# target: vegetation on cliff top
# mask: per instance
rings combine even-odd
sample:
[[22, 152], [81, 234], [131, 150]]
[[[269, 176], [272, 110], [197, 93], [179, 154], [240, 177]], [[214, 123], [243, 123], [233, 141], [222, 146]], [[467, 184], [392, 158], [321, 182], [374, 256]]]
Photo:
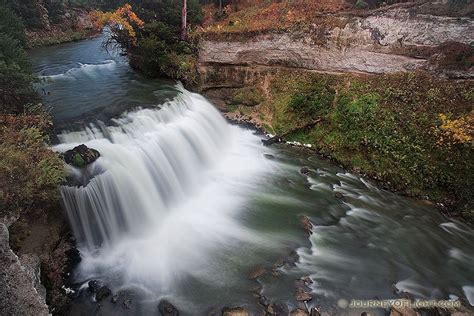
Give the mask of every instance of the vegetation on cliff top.
[[313, 144], [321, 154], [331, 157], [346, 166], [386, 183], [388, 187], [417, 197], [427, 197], [461, 213], [467, 218], [473, 218], [472, 203], [474, 176], [473, 160], [474, 114], [472, 106], [474, 101], [474, 86], [471, 81], [457, 82], [433, 78], [424, 73], [413, 73], [373, 76], [336, 75], [288, 72], [276, 75], [270, 86], [271, 99], [263, 104], [263, 113], [272, 113], [270, 120], [273, 129], [280, 135], [317, 120], [319, 123], [309, 130], [294, 131], [287, 139]]
[[414, 3], [410, 1], [364, 0], [349, 0], [345, 1], [327, 0], [318, 1], [308, 0], [282, 1], [243, 0], [237, 1], [227, 1], [222, 8], [211, 5], [204, 5], [204, 17], [203, 27], [198, 33], [203, 36], [213, 38], [219, 38], [227, 35], [231, 36], [269, 32], [277, 32], [297, 28], [306, 28], [310, 26], [322, 29], [327, 26], [338, 26], [342, 17], [346, 18], [359, 15], [363, 16], [375, 10], [391, 5], [405, 5], [406, 7], [415, 6], [412, 10], [419, 13], [436, 15], [441, 14], [458, 16], [471, 15], [474, 11], [474, 5], [468, 1], [449, 0], [443, 3], [428, 2], [420, 3]]

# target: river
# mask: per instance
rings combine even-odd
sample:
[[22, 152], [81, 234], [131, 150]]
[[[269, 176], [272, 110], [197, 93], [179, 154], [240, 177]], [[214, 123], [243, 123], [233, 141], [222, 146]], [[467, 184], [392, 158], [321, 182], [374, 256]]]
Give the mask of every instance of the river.
[[[120, 54], [101, 49], [102, 36], [95, 39], [37, 49], [31, 52], [35, 71], [43, 80], [36, 85], [54, 119], [56, 129], [55, 150], [64, 151], [82, 143], [99, 151], [102, 157], [82, 171], [69, 166], [71, 176], [80, 186], [69, 185], [61, 188], [63, 203], [83, 258], [71, 277], [75, 298], [69, 314], [134, 315], [157, 315], [157, 304], [162, 298], [172, 302], [183, 315], [206, 315], [227, 306], [241, 306], [257, 314], [263, 309], [262, 303], [277, 303], [291, 310], [299, 306], [294, 294], [299, 288], [311, 292], [314, 298], [307, 303], [333, 315], [358, 314], [365, 311], [384, 316], [384, 309], [345, 309], [340, 300], [400, 298], [404, 291], [419, 299], [466, 299], [474, 305], [474, 229], [463, 223], [447, 219], [434, 207], [379, 189], [369, 181], [335, 166], [306, 150], [283, 146], [263, 147], [260, 136], [249, 130], [228, 124], [208, 100], [168, 80], [149, 80], [134, 72]], [[100, 310], [87, 288], [88, 280], [99, 280], [121, 295], [117, 304], [111, 303], [109, 298], [101, 302]], [[308, 236], [300, 225], [300, 215], [307, 215], [313, 224], [312, 234]], [[253, 280], [248, 275], [258, 267], [266, 267], [266, 273]], [[312, 279], [305, 286], [296, 280], [306, 276]]]

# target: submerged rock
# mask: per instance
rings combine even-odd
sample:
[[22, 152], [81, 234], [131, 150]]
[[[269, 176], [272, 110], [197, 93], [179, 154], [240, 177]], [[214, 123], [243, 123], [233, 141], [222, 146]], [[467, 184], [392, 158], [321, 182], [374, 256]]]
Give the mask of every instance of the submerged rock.
[[119, 294], [118, 293], [114, 295], [113, 295], [111, 299], [111, 302], [115, 304], [118, 302], [119, 298]]
[[252, 279], [256, 279], [261, 276], [265, 274], [266, 273], [266, 269], [265, 268], [260, 266], [255, 269], [249, 274], [249, 278]]
[[126, 309], [130, 309], [132, 307], [132, 303], [131, 299], [128, 298], [124, 300], [123, 303], [123, 307]]
[[222, 313], [223, 316], [248, 316], [250, 315], [248, 311], [240, 307], [236, 307], [238, 308], [223, 308]]
[[88, 290], [92, 293], [96, 293], [100, 287], [99, 281], [97, 280], [92, 280], [88, 282]]
[[344, 197], [343, 193], [339, 192], [335, 192], [334, 196], [338, 199], [341, 200], [345, 199], [344, 198]]
[[179, 316], [179, 312], [176, 308], [176, 307], [166, 300], [161, 300], [158, 306], [158, 309], [161, 315], [164, 316]]
[[301, 215], [300, 218], [299, 217], [301, 227], [305, 230], [308, 235], [312, 234], [312, 230], [313, 226], [309, 218], [305, 215]]
[[90, 148], [83, 144], [75, 147], [71, 150], [66, 151], [63, 155], [65, 162], [76, 167], [82, 168], [91, 163], [95, 161], [100, 157], [100, 153], [97, 150]]
[[106, 286], [102, 286], [97, 290], [96, 297], [97, 302], [98, 302], [111, 295], [112, 293], [112, 291]]
[[309, 168], [305, 166], [306, 167], [302, 167], [300, 170], [300, 173], [304, 175], [308, 175], [310, 172]]

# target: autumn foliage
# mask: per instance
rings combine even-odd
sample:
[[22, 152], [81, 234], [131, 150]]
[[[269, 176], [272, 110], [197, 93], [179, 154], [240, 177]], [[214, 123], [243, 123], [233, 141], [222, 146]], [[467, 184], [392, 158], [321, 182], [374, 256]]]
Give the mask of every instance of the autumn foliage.
[[334, 13], [351, 7], [348, 3], [335, 0], [314, 1], [312, 0], [300, 0], [296, 1], [249, 1], [249, 3], [236, 6], [229, 5], [223, 8], [223, 12], [219, 13], [214, 5], [210, 5], [204, 6], [205, 20], [203, 24], [203, 33], [216, 33], [227, 32], [231, 33], [264, 31], [273, 30], [284, 30], [298, 25], [310, 23], [318, 19], [322, 13]]
[[39, 105], [33, 112], [19, 115], [0, 114], [0, 137], [2, 141], [0, 148], [0, 217], [13, 213], [26, 211], [30, 212], [47, 210], [52, 204], [57, 202], [58, 194], [57, 186], [64, 180], [64, 163], [60, 157], [44, 144], [48, 142], [47, 131], [51, 128], [52, 122]]
[[439, 118], [441, 122], [439, 129], [439, 137], [438, 144], [443, 145], [452, 146], [456, 144], [467, 144], [471, 143], [473, 138], [474, 132], [474, 112], [472, 111], [466, 115], [456, 119], [450, 118], [445, 114], [439, 114]]
[[125, 5], [112, 12], [108, 12], [96, 11], [92, 12], [92, 18], [96, 29], [100, 30], [106, 27], [110, 28], [113, 39], [121, 44], [136, 45], [137, 37], [137, 30], [142, 28], [144, 26], [144, 22], [133, 12], [131, 5], [125, 3]]

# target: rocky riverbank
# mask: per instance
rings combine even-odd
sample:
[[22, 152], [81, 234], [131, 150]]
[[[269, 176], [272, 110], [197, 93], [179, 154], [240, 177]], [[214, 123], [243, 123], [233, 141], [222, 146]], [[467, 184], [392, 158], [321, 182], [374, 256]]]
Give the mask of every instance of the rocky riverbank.
[[60, 212], [54, 216], [30, 215], [21, 217], [16, 220], [0, 224], [2, 231], [1, 240], [2, 244], [1, 259], [5, 264], [0, 265], [0, 274], [5, 280], [4, 284], [10, 285], [1, 288], [0, 299], [4, 305], [0, 309], [10, 315], [47, 315], [51, 313], [55, 315], [62, 314], [70, 302], [69, 294], [67, 289], [68, 279], [73, 268], [80, 260], [80, 256], [65, 220]]
[[29, 48], [53, 45], [63, 43], [71, 42], [85, 39], [99, 35], [93, 25], [92, 19], [88, 10], [76, 8], [68, 8], [58, 19], [57, 23], [50, 23], [47, 17], [45, 17], [41, 28], [31, 29], [26, 29], [26, 35]]
[[48, 308], [45, 301], [45, 291], [39, 281], [40, 277], [40, 266], [38, 257], [25, 255], [20, 258], [10, 249], [9, 240], [9, 232], [6, 224], [0, 223], [0, 282], [2, 285], [0, 288], [0, 310], [6, 315], [49, 315]]

